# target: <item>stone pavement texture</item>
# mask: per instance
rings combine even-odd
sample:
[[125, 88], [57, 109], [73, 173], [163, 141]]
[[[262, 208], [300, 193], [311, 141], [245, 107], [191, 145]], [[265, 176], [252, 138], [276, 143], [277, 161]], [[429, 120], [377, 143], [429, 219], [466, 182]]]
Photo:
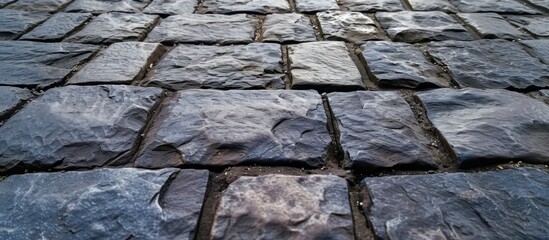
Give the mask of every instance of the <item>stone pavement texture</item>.
[[105, 0], [0, 0], [0, 239], [546, 239], [549, 234], [549, 0]]

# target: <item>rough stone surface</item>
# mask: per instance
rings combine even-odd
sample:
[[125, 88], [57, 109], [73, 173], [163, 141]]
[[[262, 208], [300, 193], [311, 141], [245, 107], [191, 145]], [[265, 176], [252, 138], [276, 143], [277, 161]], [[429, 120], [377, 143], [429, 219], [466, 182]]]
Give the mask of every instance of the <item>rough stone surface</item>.
[[310, 21], [305, 15], [290, 13], [285, 14], [271, 14], [267, 15], [262, 27], [263, 30], [262, 37], [263, 42], [275, 42], [279, 43], [296, 42], [303, 42], [316, 41], [316, 37]]
[[325, 42], [314, 42], [297, 44], [288, 46], [289, 58], [291, 62], [290, 68], [292, 79], [292, 83], [291, 87], [294, 89], [314, 89], [322, 91], [339, 89], [344, 90], [353, 90], [364, 89], [361, 75], [351, 58], [343, 42]]
[[331, 140], [327, 130], [327, 121], [320, 95], [313, 91], [297, 91], [275, 90], [268, 91], [240, 90], [225, 91], [207, 90], [191, 90], [180, 92], [171, 102], [164, 104], [161, 111], [154, 121], [144, 141], [144, 146], [138, 156], [136, 167], [155, 167], [189, 165], [223, 166], [240, 164], [283, 165], [305, 165], [317, 168], [323, 165]]
[[195, 88], [238, 89], [264, 89], [269, 88], [284, 89], [285, 85], [283, 80], [282, 55], [280, 45], [271, 43], [253, 43], [248, 45], [218, 46], [180, 45], [167, 54], [150, 72], [147, 80], [147, 85], [158, 86], [175, 90]]
[[18, 0], [0, 0], [0, 7], [3, 7], [7, 5], [16, 1]]
[[64, 168], [83, 167], [88, 168], [97, 166], [125, 164], [129, 161], [132, 154], [132, 149], [146, 123], [148, 116], [151, 112], [161, 93], [161, 89], [121, 86], [71, 86], [51, 89], [10, 118], [0, 129], [0, 167], [4, 169], [18, 168], [22, 167], [26, 169], [53, 168], [59, 169]]
[[482, 40], [478, 41], [466, 42], [452, 41], [431, 43], [427, 50], [437, 61], [441, 62], [448, 67], [454, 80], [463, 87], [490, 88], [511, 88], [524, 89], [532, 86], [543, 87], [549, 87], [549, 68], [537, 59], [529, 55], [519, 44], [505, 41], [506, 40]]
[[60, 41], [64, 38], [83, 25], [93, 16], [89, 13], [59, 13], [54, 15], [46, 21], [28, 33], [24, 35], [19, 39], [24, 40], [29, 40], [52, 41]]
[[296, 7], [299, 12], [307, 13], [314, 12], [326, 11], [335, 10], [339, 10], [339, 6], [337, 4], [336, 0], [295, 0]]
[[340, 140], [347, 164], [356, 169], [390, 168], [397, 167], [419, 168], [428, 169], [437, 167], [430, 155], [427, 147], [429, 143], [423, 134], [409, 106], [398, 92], [382, 91], [358, 91], [346, 93], [329, 93], [328, 97], [332, 111], [337, 120], [338, 128], [340, 132]]
[[425, 57], [420, 49], [415, 46], [410, 44], [384, 41], [371, 41], [361, 46], [363, 50], [362, 55], [366, 61], [369, 69], [376, 82], [381, 86], [404, 87], [410, 88], [440, 86], [449, 86], [446, 82], [442, 80], [438, 76], [439, 70]]
[[441, 11], [449, 13], [453, 13], [458, 12], [457, 8], [455, 7], [450, 3], [446, 0], [408, 0], [408, 1], [414, 11]]
[[525, 45], [528, 50], [532, 52], [532, 54], [538, 58], [544, 63], [548, 65], [549, 65], [549, 39], [545, 39], [543, 40], [530, 40], [520, 41], [521, 44]]
[[244, 14], [227, 15], [209, 14], [191, 14], [187, 15], [174, 15], [162, 20], [159, 26], [155, 27], [146, 40], [149, 42], [176, 43], [219, 43], [223, 44], [244, 43], [248, 43], [252, 42], [254, 38], [255, 24], [252, 19]]
[[529, 93], [529, 95], [535, 98], [545, 102], [547, 104], [549, 104], [549, 90], [547, 89], [543, 89], [545, 90], [541, 90]]
[[372, 203], [369, 207], [368, 215], [372, 223], [375, 234], [379, 239], [515, 239], [545, 239], [549, 234], [549, 193], [547, 189], [549, 182], [549, 175], [542, 170], [531, 168], [522, 168], [493, 172], [471, 173], [445, 173], [429, 175], [403, 176], [395, 176], [376, 178], [367, 178], [362, 181], [363, 190], [368, 192]]
[[108, 44], [116, 42], [129, 41], [140, 41], [144, 39], [147, 33], [151, 30], [155, 23], [159, 19], [156, 15], [138, 14], [133, 14], [113, 12], [114, 13], [104, 13], [95, 18], [80, 31], [67, 38], [67, 41], [85, 43], [104, 44]]
[[160, 57], [164, 51], [163, 47], [159, 44], [155, 43], [129, 42], [120, 42], [111, 45], [86, 65], [69, 80], [71, 84], [94, 83], [117, 83], [128, 84], [136, 80], [140, 80], [154, 60]]
[[524, 16], [507, 16], [507, 20], [518, 27], [527, 31], [539, 37], [549, 37], [549, 28], [546, 26], [549, 26], [549, 17], [545, 16], [530, 17]]
[[33, 97], [33, 95], [29, 90], [21, 88], [12, 87], [0, 86], [0, 120], [2, 120], [9, 114], [16, 110], [20, 106]]
[[343, 40], [348, 42], [359, 43], [371, 40], [385, 39], [383, 33], [379, 31], [373, 20], [369, 17], [361, 13], [355, 12], [333, 11], [317, 13], [317, 15], [322, 31], [324, 39], [329, 40]]
[[15, 9], [34, 12], [48, 12], [53, 13], [57, 11], [71, 2], [73, 0], [19, 0], [10, 5], [6, 7], [8, 8]]
[[171, 15], [180, 14], [192, 14], [194, 11], [197, 4], [198, 4], [196, 0], [153, 0], [153, 2], [146, 7], [143, 11], [144, 13], [155, 14]]
[[430, 41], [455, 40], [473, 40], [472, 36], [468, 33], [466, 29], [462, 26], [449, 15], [447, 13], [435, 11], [425, 12], [419, 12], [405, 11], [390, 13], [382, 12], [376, 13], [376, 17], [393, 41], [407, 42], [412, 43]]
[[380, 11], [387, 12], [402, 11], [404, 10], [400, 1], [401, 0], [341, 0], [340, 2], [342, 9], [350, 11], [359, 12], [376, 12]]
[[35, 173], [11, 176], [0, 182], [0, 232], [5, 239], [127, 239], [132, 237], [138, 239], [193, 239], [199, 217], [208, 179], [208, 172], [204, 170], [180, 170], [176, 169], [146, 170], [124, 168], [122, 169], [107, 169], [79, 172]]
[[509, 23], [502, 17], [495, 13], [459, 13], [458, 16], [467, 24], [473, 27], [482, 38], [488, 39], [499, 38], [512, 40], [517, 39], [530, 39], [531, 37], [527, 34], [520, 31]]
[[467, 12], [465, 13], [473, 12], [491, 12], [513, 14], [539, 14], [540, 12], [529, 7], [527, 5], [515, 0], [448, 0], [458, 8], [460, 12]]
[[549, 2], [545, 0], [529, 0], [527, 1], [539, 7], [543, 8], [547, 11], [549, 11]]
[[72, 43], [46, 43], [22, 41], [2, 41], [0, 44], [0, 71], [2, 74], [0, 77], [0, 85], [6, 85], [44, 88], [62, 82], [65, 77], [70, 73], [72, 69], [90, 57], [90, 55], [97, 51], [99, 47], [91, 45]]
[[25, 32], [29, 29], [37, 25], [47, 19], [50, 15], [46, 13], [36, 13], [17, 10], [7, 9], [0, 9], [0, 40], [11, 40], [16, 39]]
[[141, 12], [152, 0], [114, 0], [116, 1], [108, 0], [76, 0], [70, 4], [65, 11], [74, 12], [86, 12], [95, 13], [118, 12], [125, 12], [134, 13]]
[[549, 106], [541, 102], [521, 94], [505, 90], [493, 89], [489, 90], [469, 89], [456, 90], [452, 89], [440, 89], [417, 94], [426, 109], [428, 118], [452, 147], [457, 156], [460, 167], [467, 167], [497, 162], [507, 162], [511, 160], [533, 163], [549, 163], [549, 146], [547, 142], [549, 135]]
[[220, 0], [203, 0], [201, 12], [208, 13], [217, 13], [221, 14], [234, 13], [252, 13], [257, 14], [280, 13], [287, 13], [291, 12], [290, 6], [288, 0]]
[[344, 179], [334, 176], [312, 175], [304, 176], [265, 175], [257, 177], [241, 177], [231, 184], [224, 192], [214, 218], [214, 224], [211, 231], [211, 239], [353, 239], [353, 232], [352, 219], [347, 190], [347, 183]]

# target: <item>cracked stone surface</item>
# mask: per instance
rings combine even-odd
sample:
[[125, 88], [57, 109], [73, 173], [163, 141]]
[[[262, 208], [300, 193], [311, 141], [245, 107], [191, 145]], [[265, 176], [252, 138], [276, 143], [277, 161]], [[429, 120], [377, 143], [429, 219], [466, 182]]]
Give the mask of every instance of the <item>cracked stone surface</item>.
[[285, 85], [283, 78], [282, 56], [280, 44], [271, 43], [254, 43], [247, 45], [221, 46], [210, 46], [180, 45], [168, 53], [149, 73], [146, 84], [152, 86], [158, 86], [175, 90], [195, 88], [238, 89], [284, 89]]
[[543, 89], [545, 90], [541, 90], [529, 93], [528, 95], [529, 95], [535, 98], [545, 102], [547, 104], [549, 104], [549, 89]]
[[342, 40], [348, 42], [359, 43], [371, 40], [377, 40], [384, 39], [384, 34], [380, 31], [378, 29], [373, 20], [369, 17], [361, 13], [355, 12], [333, 11], [317, 13], [317, 15], [322, 31], [324, 39], [329, 40]]
[[[291, 89], [313, 89], [321, 91], [332, 90], [355, 90], [364, 89], [361, 75], [349, 54], [343, 42], [336, 42], [325, 41], [321, 42], [314, 42], [297, 44], [288, 46], [289, 58], [291, 62], [290, 68], [292, 79]], [[338, 63], [337, 65], [332, 63]]]
[[539, 59], [544, 63], [548, 65], [549, 65], [549, 39], [546, 39], [542, 40], [530, 40], [520, 41], [521, 44], [525, 45], [528, 50], [532, 52], [532, 54], [538, 58]]
[[159, 170], [146, 170], [123, 168], [121, 169], [103, 169], [80, 172], [35, 173], [11, 176], [0, 182], [0, 192], [3, 196], [0, 200], [0, 223], [2, 235], [8, 239], [60, 239], [103, 239], [107, 238], [122, 239], [133, 238], [146, 239], [193, 239], [195, 234], [208, 179], [208, 172], [204, 170], [180, 170], [171, 168]]
[[16, 1], [18, 0], [0, 0], [0, 7], [3, 7]]
[[402, 5], [400, 0], [341, 0], [340, 3], [342, 9], [350, 11], [359, 12], [376, 12], [380, 11], [387, 12], [403, 11], [404, 9]]
[[25, 168], [25, 169], [52, 168], [58, 169], [79, 167], [88, 168], [97, 166], [126, 164], [131, 156], [133, 147], [145, 125], [153, 107], [159, 98], [162, 90], [155, 88], [146, 88], [118, 85], [120, 86], [71, 86], [51, 89], [10, 118], [0, 129], [0, 169]]
[[143, 10], [144, 13], [153, 14], [175, 15], [178, 14], [192, 14], [194, 11], [197, 4], [197, 0], [155, 0]]
[[253, 41], [256, 22], [251, 18], [244, 14], [227, 15], [213, 14], [191, 14], [189, 15], [174, 15], [162, 20], [159, 26], [155, 27], [149, 35], [146, 41], [151, 42], [159, 42], [171, 44], [174, 43], [218, 43], [223, 44], [250, 43]]
[[549, 87], [549, 68], [537, 59], [529, 55], [519, 44], [510, 42], [503, 40], [481, 40], [469, 42], [451, 41], [432, 43], [428, 46], [428, 51], [437, 61], [441, 62], [448, 67], [454, 80], [463, 87], [488, 88], [511, 88], [524, 89], [532, 86], [541, 87]]
[[73, 0], [38, 0], [40, 1], [34, 0], [19, 0], [7, 6], [7, 8], [20, 10], [32, 12], [47, 12], [52, 13], [56, 12], [71, 2]]
[[487, 39], [492, 39], [497, 38], [513, 40], [516, 39], [532, 39], [529, 35], [520, 31], [509, 23], [502, 17], [498, 14], [494, 13], [458, 13], [457, 15], [467, 24], [471, 26], [479, 33], [482, 38]]
[[305, 13], [319, 12], [323, 11], [338, 10], [340, 9], [338, 5], [337, 4], [336, 0], [295, 0], [297, 11]]
[[549, 174], [539, 169], [526, 168], [477, 173], [444, 173], [428, 175], [404, 176], [393, 176], [377, 178], [368, 177], [362, 181], [363, 190], [368, 192], [372, 203], [368, 208], [369, 218], [372, 223], [375, 234], [379, 239], [509, 239], [513, 238], [534, 239], [544, 239], [549, 233], [549, 225], [546, 220], [549, 216], [549, 194], [546, 189], [549, 184]]
[[258, 14], [281, 13], [287, 13], [291, 12], [290, 6], [288, 0], [221, 0], [203, 0], [201, 12], [208, 13], [226, 14], [227, 13], [251, 13]]
[[62, 40], [74, 31], [84, 25], [93, 15], [89, 13], [59, 13], [54, 15], [46, 21], [40, 25], [24, 35], [19, 39], [24, 40], [52, 41], [60, 41]]
[[547, 12], [549, 9], [549, 2], [548, 2], [545, 0], [529, 0], [527, 1], [539, 7], [544, 8]]
[[340, 140], [347, 164], [356, 169], [363, 169], [403, 167], [421, 169], [434, 169], [436, 165], [430, 156], [427, 146], [429, 143], [415, 119], [414, 114], [407, 103], [397, 92], [387, 91], [376, 92], [368, 91], [359, 91], [346, 93], [328, 93], [328, 99], [340, 132]]
[[13, 112], [17, 108], [33, 97], [33, 95], [28, 89], [12, 87], [4, 86], [0, 86], [0, 120], [2, 120], [9, 114]]
[[527, 5], [515, 0], [449, 0], [452, 4], [458, 8], [460, 12], [464, 12], [468, 13], [473, 12], [492, 12], [508, 14], [540, 14], [540, 12], [527, 6]]
[[290, 42], [305, 42], [316, 41], [316, 38], [314, 30], [308, 17], [304, 15], [292, 13], [288, 13], [286, 14], [271, 14], [267, 15], [262, 27], [263, 31], [262, 36], [262, 41], [267, 42], [287, 43]]
[[446, 0], [407, 0], [414, 11], [441, 11], [449, 13], [454, 13], [458, 12], [457, 8], [450, 3]]
[[314, 91], [258, 90], [237, 90], [227, 91], [205, 90], [180, 91], [170, 102], [165, 103], [144, 140], [144, 146], [138, 156], [135, 166], [156, 168], [167, 166], [195, 165], [210, 166], [221, 166], [241, 164], [280, 165], [304, 165], [312, 167], [319, 167], [323, 165], [331, 140], [327, 128], [327, 120], [320, 95]]
[[500, 162], [521, 161], [532, 163], [549, 163], [549, 146], [546, 141], [549, 136], [549, 106], [540, 101], [531, 98], [525, 95], [505, 90], [493, 89], [488, 90], [472, 89], [439, 89], [416, 94], [426, 108], [428, 118], [452, 147], [456, 155], [460, 167], [468, 167]]
[[346, 239], [354, 239], [353, 234], [352, 219], [347, 190], [347, 182], [342, 178], [334, 176], [311, 175], [307, 176], [266, 175], [257, 177], [241, 177], [232, 183], [224, 192], [215, 215], [213, 226], [211, 232], [211, 239]]
[[50, 15], [46, 13], [36, 13], [17, 10], [7, 9], [0, 9], [0, 40], [12, 40], [17, 38], [28, 30], [34, 27], [40, 23], [46, 20]]
[[113, 1], [109, 0], [76, 0], [67, 7], [65, 11], [72, 12], [84, 12], [95, 13], [118, 12], [137, 13], [142, 11], [152, 0], [117, 0]]
[[549, 28], [547, 27], [549, 24], [549, 17], [543, 16], [534, 17], [526, 16], [506, 16], [507, 20], [518, 27], [527, 31], [539, 37], [549, 37]]

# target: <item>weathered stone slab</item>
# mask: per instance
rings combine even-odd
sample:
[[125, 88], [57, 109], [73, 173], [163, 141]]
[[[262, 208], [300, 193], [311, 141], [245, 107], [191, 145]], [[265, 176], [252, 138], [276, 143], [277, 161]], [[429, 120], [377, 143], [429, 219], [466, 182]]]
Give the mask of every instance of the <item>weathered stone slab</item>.
[[532, 86], [543, 87], [549, 86], [549, 68], [538, 60], [529, 55], [519, 44], [510, 42], [503, 40], [480, 40], [467, 42], [451, 41], [434, 43], [430, 43], [428, 51], [436, 60], [446, 65], [455, 81], [463, 87], [490, 88], [511, 88], [524, 89]]
[[319, 12], [322, 11], [338, 10], [340, 9], [338, 5], [337, 4], [336, 0], [295, 0], [297, 11], [305, 13]]
[[87, 59], [100, 48], [92, 45], [72, 43], [46, 43], [22, 41], [0, 41], [0, 71], [2, 75], [0, 78], [0, 85], [5, 85], [44, 88], [62, 82], [67, 75], [78, 65]]
[[408, 0], [413, 10], [418, 11], [441, 11], [449, 13], [454, 13], [458, 12], [457, 8], [452, 5], [452, 4], [447, 1], [449, 0]]
[[467, 24], [474, 28], [476, 31], [482, 38], [487, 39], [499, 38], [512, 40], [517, 39], [532, 39], [529, 35], [520, 31], [509, 23], [502, 17], [495, 13], [458, 13], [457, 15]]
[[475, 12], [491, 12], [511, 14], [539, 14], [540, 12], [527, 6], [527, 5], [514, 0], [448, 0], [458, 8], [460, 12], [464, 12], [468, 13]]
[[367, 178], [362, 181], [363, 190], [368, 192], [372, 202], [369, 208], [368, 214], [376, 236], [380, 239], [401, 239], [405, 240], [420, 239], [510, 239], [514, 238], [529, 239], [544, 239], [549, 233], [549, 225], [547, 220], [549, 216], [549, 194], [547, 190], [549, 183], [549, 175], [542, 170], [531, 168], [521, 168], [495, 172], [469, 173], [446, 173], [427, 175], [403, 176], [393, 176], [377, 178]]
[[425, 12], [419, 12], [405, 11], [392, 13], [386, 12], [382, 12], [376, 13], [376, 17], [393, 41], [407, 42], [412, 43], [431, 41], [456, 40], [473, 40], [472, 36], [468, 33], [466, 29], [462, 26], [447, 13], [435, 11]]
[[265, 89], [269, 88], [284, 89], [285, 85], [283, 78], [282, 55], [280, 45], [271, 43], [254, 43], [247, 45], [219, 46], [189, 45], [180, 45], [167, 54], [150, 72], [146, 85], [157, 86], [177, 90], [195, 88], [238, 89]]
[[7, 5], [16, 1], [18, 0], [0, 0], [0, 7], [3, 7]]
[[29, 90], [21, 88], [12, 87], [0, 86], [0, 120], [3, 120], [6, 116], [14, 111], [23, 104], [34, 96]]
[[497, 162], [507, 162], [513, 160], [534, 163], [549, 163], [549, 146], [547, 142], [549, 135], [549, 106], [541, 102], [521, 94], [505, 90], [493, 89], [489, 90], [469, 89], [456, 90], [452, 89], [439, 89], [417, 94], [427, 111], [427, 115], [433, 124], [452, 147], [457, 156], [460, 167], [467, 167]]
[[306, 16], [300, 14], [290, 13], [285, 14], [271, 14], [267, 15], [262, 27], [263, 32], [262, 35], [262, 40], [265, 42], [275, 42], [279, 43], [296, 42], [303, 42], [316, 41], [316, 37], [310, 21]]
[[46, 12], [53, 13], [57, 11], [65, 6], [73, 0], [38, 0], [40, 1], [34, 0], [19, 0], [7, 6], [7, 8], [27, 11], [36, 12]]
[[7, 9], [0, 9], [0, 40], [11, 40], [16, 39], [24, 33], [29, 29], [37, 25], [47, 19], [50, 15], [46, 13], [36, 13], [17, 10]]
[[143, 10], [144, 13], [155, 14], [169, 15], [182, 14], [191, 14], [194, 12], [195, 8], [198, 3], [196, 0], [155, 0]]
[[250, 13], [259, 14], [282, 13], [287, 13], [291, 12], [291, 9], [288, 0], [240, 0], [236, 1], [232, 0], [203, 0], [202, 8], [198, 11], [205, 13], [215, 13], [219, 14], [236, 13]]
[[549, 104], [549, 90], [547, 89], [543, 89], [545, 90], [541, 90], [529, 93], [527, 94], [535, 98], [545, 102], [547, 104]]
[[541, 60], [541, 62], [545, 63], [545, 64], [549, 65], [549, 39], [545, 39], [543, 40], [530, 40], [520, 41], [521, 44], [525, 45], [528, 50], [536, 57]]
[[155, 15], [139, 14], [133, 14], [113, 12], [114, 13], [104, 13], [95, 18], [81, 30], [66, 39], [67, 41], [84, 43], [103, 44], [107, 44], [125, 41], [140, 41], [144, 39], [146, 35], [154, 26], [159, 17]]
[[275, 90], [268, 91], [240, 90], [223, 91], [209, 90], [190, 90], [180, 92], [171, 102], [164, 104], [161, 111], [154, 121], [144, 141], [144, 146], [138, 156], [136, 166], [157, 168], [167, 166], [195, 165], [208, 166], [222, 166], [244, 164], [279, 165], [305, 165], [318, 168], [323, 165], [331, 140], [327, 130], [327, 122], [320, 95], [313, 91], [297, 91]]
[[532, 17], [522, 16], [506, 16], [507, 20], [518, 27], [527, 31], [539, 37], [549, 37], [549, 28], [546, 26], [549, 26], [549, 17], [543, 16]]
[[256, 177], [241, 177], [231, 184], [223, 194], [215, 216], [210, 238], [213, 239], [353, 239], [353, 225], [347, 190], [347, 183], [344, 179], [334, 176], [312, 175], [304, 176], [265, 175]]
[[404, 9], [401, 4], [400, 0], [341, 0], [340, 3], [343, 10], [358, 12], [376, 12], [381, 11], [386, 12], [403, 11]]
[[527, 1], [537, 6], [538, 7], [543, 8], [547, 11], [549, 11], [549, 2], [545, 0], [529, 0]]
[[154, 60], [159, 58], [165, 51], [161, 45], [156, 43], [128, 42], [120, 42], [111, 45], [86, 65], [69, 80], [70, 84], [108, 83], [128, 84], [133, 81], [141, 79]]
[[359, 43], [371, 40], [375, 40], [384, 39], [384, 35], [377, 27], [371, 18], [361, 13], [357, 12], [331, 11], [327, 12], [316, 13], [322, 30], [324, 39], [329, 40], [342, 40], [348, 42]]
[[380, 86], [400, 87], [415, 88], [419, 87], [448, 86], [446, 82], [440, 79], [438, 75], [440, 71], [425, 57], [420, 49], [415, 46], [410, 44], [384, 41], [371, 41], [361, 46], [363, 50], [362, 55], [366, 61], [369, 69], [375, 80]]
[[174, 15], [162, 20], [159, 26], [155, 27], [149, 35], [146, 41], [151, 42], [159, 42], [172, 44], [175, 43], [219, 43], [223, 44], [246, 43], [252, 42], [254, 38], [255, 24], [253, 19], [243, 14], [228, 15], [208, 14], [188, 14], [186, 15]]
[[117, 0], [113, 1], [97, 0], [76, 0], [67, 7], [65, 11], [72, 12], [82, 12], [97, 13], [116, 12], [120, 12], [137, 13], [142, 11], [152, 0]]
[[325, 41], [321, 42], [314, 42], [297, 44], [288, 46], [289, 58], [291, 62], [290, 68], [292, 79], [292, 89], [315, 89], [320, 91], [355, 90], [364, 89], [361, 75], [351, 58], [343, 42], [334, 42]]
[[24, 35], [19, 39], [24, 40], [29, 40], [52, 41], [60, 41], [64, 38], [83, 25], [93, 16], [89, 13], [59, 13], [54, 15], [46, 21], [28, 33]]
[[0, 168], [8, 169], [15, 168], [35, 169], [42, 168], [54, 168], [58, 169], [78, 167], [89, 168], [99, 166], [125, 164], [130, 160], [134, 146], [146, 124], [147, 119], [159, 97], [161, 93], [161, 89], [117, 85], [119, 86], [71, 86], [51, 89], [10, 118], [0, 129]]
[[76, 171], [48, 173], [35, 173], [11, 176], [0, 182], [0, 192], [3, 196], [0, 200], [0, 232], [4, 238], [11, 239], [126, 239], [130, 238], [143, 239], [193, 239], [195, 234], [208, 179], [208, 172], [204, 170], [181, 170], [175, 169], [147, 170], [123, 168], [121, 169], [102, 169], [80, 172]]

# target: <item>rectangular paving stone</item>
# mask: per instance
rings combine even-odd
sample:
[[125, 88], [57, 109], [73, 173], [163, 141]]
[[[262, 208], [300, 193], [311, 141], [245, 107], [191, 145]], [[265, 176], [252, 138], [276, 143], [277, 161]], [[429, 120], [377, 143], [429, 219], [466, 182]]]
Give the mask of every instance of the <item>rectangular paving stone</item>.
[[159, 26], [155, 27], [149, 35], [146, 41], [151, 42], [159, 42], [171, 44], [176, 43], [217, 43], [224, 44], [247, 43], [253, 42], [256, 22], [251, 18], [244, 14], [227, 15], [209, 14], [185, 14], [183, 15], [174, 15], [163, 19]]
[[215, 214], [213, 225], [211, 232], [210, 239], [343, 239], [353, 239], [353, 228], [352, 215], [349, 203], [347, 182], [342, 178], [334, 176], [320, 175], [297, 176], [277, 175], [265, 175], [256, 177], [241, 176], [224, 191]]
[[315, 167], [323, 166], [331, 141], [327, 128], [327, 121], [320, 95], [314, 91], [258, 90], [235, 90], [227, 91], [205, 90], [180, 91], [170, 102], [165, 103], [146, 136], [135, 166], [157, 168], [167, 166], [226, 166], [246, 164], [275, 165], [293, 165]]
[[440, 70], [426, 58], [419, 48], [411, 44], [385, 41], [371, 41], [361, 46], [363, 50], [362, 55], [366, 61], [370, 72], [376, 82], [381, 86], [414, 88], [423, 87], [447, 87], [448, 83], [439, 77]]
[[448, 0], [458, 8], [460, 12], [470, 13], [475, 12], [492, 12], [510, 14], [540, 14], [540, 12], [527, 6], [526, 4], [519, 2], [515, 0]]
[[519, 44], [510, 42], [503, 40], [481, 40], [477, 41], [459, 42], [461, 41], [450, 41], [434, 43], [430, 43], [428, 49], [429, 54], [434, 57], [437, 61], [447, 66], [454, 80], [463, 87], [488, 88], [510, 88], [523, 89], [534, 86], [537, 87], [545, 87], [549, 86], [549, 68], [537, 59], [529, 55]]
[[7, 6], [7, 8], [11, 9], [15, 9], [32, 12], [46, 12], [53, 13], [64, 7], [69, 4], [73, 0], [19, 0]]
[[530, 163], [549, 163], [549, 146], [547, 142], [549, 135], [549, 106], [539, 101], [522, 94], [505, 90], [493, 89], [489, 90], [471, 89], [438, 89], [431, 91], [418, 93], [417, 96], [426, 108], [428, 118], [451, 146], [457, 157], [459, 166], [463, 168], [493, 163], [499, 163], [513, 161], [522, 161]]
[[198, 10], [202, 13], [213, 13], [220, 14], [241, 13], [266, 14], [277, 13], [287, 13], [292, 12], [288, 0], [240, 0], [236, 1], [232, 0], [202, 0], [202, 9]]
[[361, 43], [370, 40], [379, 40], [385, 38], [384, 34], [377, 27], [371, 18], [361, 13], [357, 12], [331, 11], [327, 12], [323, 12], [317, 13], [317, 15], [322, 31], [324, 39], [329, 40], [341, 40], [354, 43]]
[[500, 171], [473, 173], [445, 173], [425, 175], [376, 177], [368, 177], [361, 182], [363, 191], [367, 191], [371, 200], [363, 198], [363, 202], [372, 202], [368, 208], [368, 217], [373, 226], [376, 237], [380, 239], [401, 239], [405, 240], [426, 239], [543, 239], [549, 235], [549, 225], [547, 220], [549, 216], [549, 194], [547, 190], [549, 183], [549, 175], [542, 170], [531, 168], [521, 168]]
[[528, 40], [520, 41], [520, 43], [524, 45], [531, 53], [533, 55], [539, 59], [544, 63], [548, 65], [549, 65], [549, 39], [541, 39], [537, 40]]
[[289, 43], [305, 42], [316, 41], [316, 38], [314, 30], [308, 17], [304, 15], [293, 13], [288, 13], [284, 14], [271, 14], [267, 15], [262, 27], [262, 41], [266, 42]]
[[473, 40], [471, 34], [462, 26], [448, 14], [443, 12], [435, 11], [419, 12], [405, 11], [403, 12], [378, 12], [375, 16], [386, 31], [393, 41], [413, 43], [431, 41], [456, 40]]
[[155, 14], [167, 15], [186, 14], [191, 14], [194, 12], [195, 8], [198, 4], [197, 0], [153, 0], [143, 11], [144, 13]]
[[398, 92], [382, 91], [357, 91], [345, 93], [329, 93], [328, 97], [332, 111], [338, 124], [341, 145], [344, 151], [346, 164], [356, 170], [370, 170], [378, 168], [397, 168], [434, 169], [436, 165], [430, 155], [427, 147], [429, 143], [418, 124], [410, 107]]
[[111, 45], [86, 65], [69, 80], [69, 84], [86, 84], [95, 83], [118, 84], [129, 84], [136, 80], [140, 80], [144, 76], [146, 71], [156, 58], [157, 60], [165, 51], [161, 45], [156, 43], [128, 42], [120, 42]]
[[292, 79], [291, 89], [313, 89], [321, 91], [354, 90], [366, 89], [363, 84], [361, 75], [350, 56], [344, 43], [338, 42], [322, 41], [324, 42], [314, 42], [297, 44], [288, 46], [289, 59], [291, 63], [290, 68]]
[[146, 85], [163, 87], [175, 90], [194, 88], [239, 89], [285, 89], [281, 48], [279, 44], [267, 43], [252, 43], [248, 45], [220, 46], [188, 45], [179, 45], [158, 62], [150, 72], [146, 80]]
[[19, 39], [23, 40], [53, 41], [60, 41], [73, 32], [85, 24], [93, 15], [89, 13], [59, 13], [54, 15], [50, 18], [40, 25], [24, 35]]
[[20, 88], [5, 86], [0, 86], [0, 120], [2, 120], [10, 114], [14, 112], [17, 108], [21, 106], [33, 97], [33, 95], [28, 89]]
[[318, 12], [323, 11], [338, 10], [340, 9], [336, 1], [337, 0], [295, 0], [296, 7], [297, 9], [296, 10], [303, 13], [307, 13]]
[[50, 15], [46, 13], [39, 13], [22, 11], [18, 10], [8, 9], [0, 9], [0, 40], [12, 40], [16, 39], [30, 29], [34, 27], [40, 23], [46, 20]]
[[141, 14], [131, 14], [125, 13], [114, 12], [110, 13], [104, 13], [95, 18], [81, 30], [66, 39], [66, 41], [74, 42], [100, 44], [108, 44], [125, 41], [140, 41], [144, 39], [147, 34], [154, 26], [159, 19], [159, 17], [155, 15]]
[[534, 35], [538, 37], [549, 37], [549, 28], [546, 26], [549, 26], [549, 17], [545, 16], [506, 16], [507, 20], [514, 25], [515, 25], [521, 29], [525, 30]]
[[5, 239], [127, 239], [131, 238], [142, 239], [193, 239], [196, 231], [208, 180], [208, 170], [184, 170], [174, 169], [148, 170], [124, 168], [120, 169], [100, 169], [88, 171], [78, 171], [13, 175], [0, 182], [0, 228]]
[[110, 12], [118, 12], [137, 13], [142, 11], [152, 0], [117, 0], [113, 1], [97, 0], [75, 0], [64, 10], [70, 12], [87, 12], [96, 14]]
[[380, 11], [387, 12], [403, 11], [404, 9], [401, 4], [400, 0], [340, 0], [341, 8], [344, 10], [359, 12], [376, 12]]
[[502, 17], [495, 13], [458, 13], [457, 16], [463, 20], [467, 24], [473, 27], [480, 36], [485, 39], [492, 39], [497, 38], [513, 40], [516, 39], [532, 39], [529, 35], [520, 31], [509, 23]]
[[155, 88], [146, 88], [118, 85], [116, 86], [72, 86], [50, 89], [13, 116], [0, 128], [0, 171], [14, 169], [34, 170], [76, 168], [90, 168], [99, 166], [127, 164], [133, 154], [134, 146], [145, 126], [154, 106], [160, 97], [162, 90]]
[[451, 4], [448, 0], [407, 0], [413, 10], [418, 11], [441, 11], [449, 13], [454, 13], [458, 12], [457, 8]]

